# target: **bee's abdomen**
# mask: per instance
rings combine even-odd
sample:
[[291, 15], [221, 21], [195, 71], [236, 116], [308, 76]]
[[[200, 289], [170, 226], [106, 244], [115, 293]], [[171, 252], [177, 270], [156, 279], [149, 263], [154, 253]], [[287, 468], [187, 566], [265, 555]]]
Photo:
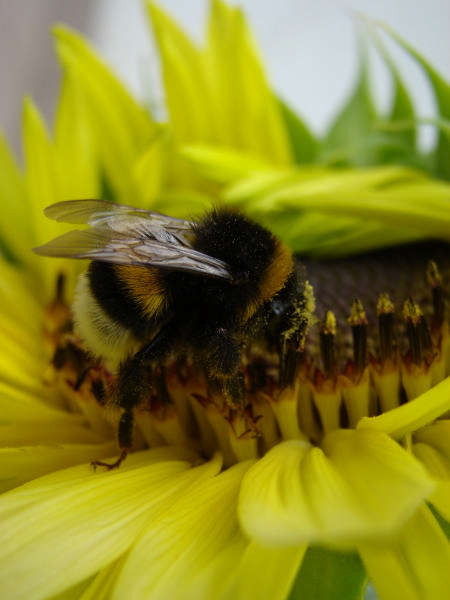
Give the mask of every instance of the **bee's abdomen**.
[[75, 330], [85, 346], [94, 356], [108, 360], [114, 365], [119, 365], [129, 356], [133, 355], [142, 345], [142, 341], [133, 334], [132, 330], [111, 317], [101, 305], [92, 292], [88, 272], [80, 277], [76, 290], [72, 306], [74, 325]]
[[139, 337], [145, 325], [146, 316], [138, 303], [121, 280], [117, 265], [104, 262], [93, 261], [90, 265], [87, 274], [90, 291], [93, 297], [109, 318], [116, 323], [130, 330]]
[[164, 283], [157, 270], [139, 266], [119, 265], [104, 262], [92, 261], [88, 270], [80, 279], [73, 304], [73, 312], [75, 328], [86, 347], [96, 356], [102, 357], [118, 364], [122, 362], [141, 348], [143, 343], [157, 331], [168, 317], [169, 302]]

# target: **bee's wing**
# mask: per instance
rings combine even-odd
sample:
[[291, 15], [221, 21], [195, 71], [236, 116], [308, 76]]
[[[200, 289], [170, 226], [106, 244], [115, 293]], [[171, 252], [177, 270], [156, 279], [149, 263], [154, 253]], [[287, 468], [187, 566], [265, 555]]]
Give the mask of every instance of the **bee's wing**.
[[155, 212], [119, 204], [103, 200], [91, 199], [86, 200], [72, 200], [60, 202], [49, 206], [44, 210], [44, 214], [49, 218], [61, 222], [65, 222], [75, 224], [88, 224], [92, 227], [99, 225], [108, 225], [113, 227], [114, 223], [122, 220], [127, 217], [132, 217], [156, 225], [154, 226], [165, 228], [173, 232], [191, 231], [191, 223], [188, 221], [171, 217]]
[[128, 227], [121, 232], [102, 225], [91, 229], [71, 231], [33, 250], [38, 254], [55, 257], [64, 257], [102, 261], [125, 265], [137, 265], [191, 272], [231, 280], [232, 276], [226, 263], [218, 259], [211, 257], [188, 246], [185, 240], [181, 241], [163, 229], [161, 235], [147, 235], [139, 221], [140, 228], [132, 230]]

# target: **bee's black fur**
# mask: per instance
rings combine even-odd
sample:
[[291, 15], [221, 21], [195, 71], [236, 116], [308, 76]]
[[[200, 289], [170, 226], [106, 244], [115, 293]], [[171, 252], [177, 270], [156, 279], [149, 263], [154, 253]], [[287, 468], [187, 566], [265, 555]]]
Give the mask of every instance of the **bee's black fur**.
[[206, 254], [222, 260], [228, 264], [231, 270], [234, 282], [245, 281], [250, 285], [257, 283], [262, 273], [272, 259], [276, 244], [276, 238], [272, 233], [241, 213], [231, 209], [222, 208], [213, 210], [197, 223], [193, 227], [195, 235], [193, 246]]
[[232, 281], [199, 275], [190, 275], [185, 273], [167, 272], [164, 276], [176, 314], [185, 314], [187, 323], [191, 322], [190, 333], [195, 335], [203, 330], [234, 327], [250, 302], [256, 300], [260, 293], [258, 286], [262, 274], [272, 259], [276, 243], [276, 239], [273, 234], [240, 213], [229, 209], [215, 210], [209, 213], [200, 221], [194, 225], [194, 236], [193, 247], [206, 254], [224, 261], [229, 265], [232, 276]]
[[143, 331], [146, 321], [146, 317], [141, 308], [124, 286], [121, 283], [116, 273], [115, 265], [110, 263], [97, 261], [92, 261], [89, 266], [88, 271], [88, 278], [91, 293], [102, 308], [111, 319], [116, 322], [131, 330], [137, 338], [141, 338]]

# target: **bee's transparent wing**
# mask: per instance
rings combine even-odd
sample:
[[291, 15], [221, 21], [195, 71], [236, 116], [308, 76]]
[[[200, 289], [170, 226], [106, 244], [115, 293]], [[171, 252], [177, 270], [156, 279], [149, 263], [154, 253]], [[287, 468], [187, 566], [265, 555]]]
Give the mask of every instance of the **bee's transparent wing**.
[[102, 261], [125, 265], [136, 265], [184, 271], [225, 279], [232, 279], [228, 266], [222, 261], [195, 250], [179, 240], [166, 231], [166, 235], [156, 236], [149, 236], [139, 229], [127, 230], [121, 232], [106, 226], [97, 226], [95, 228], [70, 231], [44, 245], [34, 249], [37, 254], [54, 257], [62, 257]]
[[125, 219], [130, 218], [138, 219], [151, 225], [161, 228], [167, 229], [173, 233], [191, 232], [191, 222], [184, 220], [175, 218], [155, 212], [119, 204], [103, 200], [91, 199], [86, 200], [72, 200], [60, 202], [49, 206], [44, 210], [44, 214], [49, 218], [61, 222], [65, 222], [75, 224], [87, 224], [93, 227], [100, 225], [108, 225], [114, 229], [116, 224], [121, 222]]

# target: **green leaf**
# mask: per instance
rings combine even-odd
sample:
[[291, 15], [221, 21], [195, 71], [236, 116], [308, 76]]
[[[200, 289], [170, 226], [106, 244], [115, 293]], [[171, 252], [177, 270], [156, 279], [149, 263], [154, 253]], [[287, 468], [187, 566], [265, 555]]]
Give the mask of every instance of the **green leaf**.
[[356, 88], [331, 127], [321, 150], [321, 158], [323, 162], [345, 165], [363, 166], [376, 163], [376, 152], [374, 148], [367, 144], [368, 137], [373, 135], [374, 127], [377, 117], [377, 112], [371, 96], [370, 87], [367, 45], [362, 43], [360, 38], [360, 72]]
[[[433, 89], [440, 117], [447, 121], [450, 121], [450, 86], [434, 68], [413, 48], [397, 34], [386, 25], [382, 24], [380, 26], [419, 63], [425, 72]], [[434, 158], [435, 160], [435, 174], [446, 179], [450, 179], [450, 138], [445, 130], [441, 129], [440, 132]]]
[[280, 99], [279, 104], [287, 128], [296, 164], [302, 164], [315, 162], [318, 150], [318, 142], [302, 121], [286, 103]]
[[317, 547], [309, 547], [288, 600], [360, 600], [365, 589], [367, 580], [364, 568], [357, 554], [335, 552]]
[[406, 128], [396, 130], [392, 129], [390, 133], [390, 138], [407, 147], [414, 153], [416, 144], [416, 124], [414, 108], [410, 96], [397, 68], [376, 30], [368, 19], [366, 22], [368, 31], [378, 51], [389, 71], [394, 84], [394, 98], [390, 114], [387, 119], [387, 123], [395, 123], [399, 121], [409, 121], [410, 126]]

